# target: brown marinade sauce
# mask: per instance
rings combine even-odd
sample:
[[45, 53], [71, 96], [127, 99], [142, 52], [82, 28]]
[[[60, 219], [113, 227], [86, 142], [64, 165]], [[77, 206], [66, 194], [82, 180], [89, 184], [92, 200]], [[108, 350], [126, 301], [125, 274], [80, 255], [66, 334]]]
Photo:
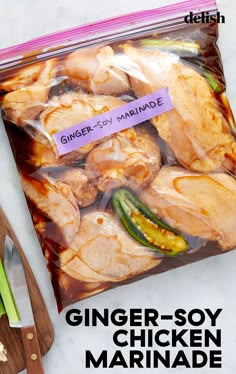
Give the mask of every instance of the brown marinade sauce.
[[[60, 233], [58, 233], [57, 227], [46, 217], [28, 200], [27, 200], [39, 240], [40, 240], [50, 274], [58, 305], [58, 309], [61, 310], [66, 306], [85, 297], [88, 290], [91, 294], [92, 286], [95, 293], [98, 288], [100, 293], [108, 288], [113, 288], [119, 285], [129, 283], [152, 274], [160, 273], [193, 262], [222, 253], [216, 246], [216, 243], [203, 241], [203, 246], [198, 250], [190, 254], [182, 254], [173, 258], [164, 258], [161, 264], [151, 270], [122, 282], [112, 283], [103, 283], [103, 290], [95, 283], [92, 285], [74, 280], [60, 269], [60, 264], [58, 253], [65, 249], [59, 244]], [[224, 92], [226, 87], [220, 55], [216, 42], [218, 35], [218, 24], [210, 24], [212, 25], [192, 26], [188, 26], [187, 33], [185, 29], [181, 29], [163, 34], [159, 34], [160, 38], [167, 40], [184, 40], [186, 34], [186, 41], [193, 41], [200, 45], [199, 55], [187, 55], [182, 56], [180, 51], [175, 51], [184, 62], [200, 72], [202, 68], [209, 69], [216, 77]], [[32, 161], [32, 137], [35, 131], [29, 127], [20, 128], [9, 122], [3, 114], [5, 126], [16, 162], [19, 171], [25, 175], [31, 175], [39, 169]], [[59, 95], [66, 92], [70, 92], [77, 89], [70, 83], [65, 81], [55, 86], [51, 87], [49, 94], [49, 98]], [[81, 209], [81, 215], [102, 206], [110, 211], [111, 207], [108, 197], [100, 194], [97, 200], [92, 207]], [[165, 166], [168, 162], [165, 152], [172, 152], [157, 136], [163, 154], [163, 163]], [[43, 234], [37, 230], [38, 224], [43, 224], [46, 228]], [[121, 39], [117, 44], [112, 45], [115, 51], [119, 52], [119, 46], [122, 42]], [[144, 39], [136, 36], [132, 43], [139, 45], [139, 38]], [[79, 160], [77, 164], [80, 168], [84, 164], [84, 160]], [[179, 165], [172, 153], [173, 164]], [[220, 98], [216, 94], [216, 98], [223, 109]], [[44, 193], [42, 183], [40, 192]], [[146, 38], [151, 39], [152, 35], [146, 36]], [[228, 112], [224, 109], [225, 117]], [[14, 72], [9, 73], [13, 76]]]

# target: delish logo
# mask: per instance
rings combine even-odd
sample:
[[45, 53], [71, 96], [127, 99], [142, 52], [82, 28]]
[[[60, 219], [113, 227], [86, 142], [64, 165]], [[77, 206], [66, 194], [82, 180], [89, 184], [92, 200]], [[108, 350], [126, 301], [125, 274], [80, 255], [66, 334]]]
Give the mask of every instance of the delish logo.
[[201, 12], [200, 14], [194, 15], [193, 11], [192, 13], [191, 11], [184, 19], [186, 23], [192, 23], [190, 24], [199, 23], [207, 23], [205, 24], [214, 23], [225, 23], [225, 16], [221, 15], [220, 12], [218, 12], [214, 15], [210, 15], [210, 13], [208, 12]]

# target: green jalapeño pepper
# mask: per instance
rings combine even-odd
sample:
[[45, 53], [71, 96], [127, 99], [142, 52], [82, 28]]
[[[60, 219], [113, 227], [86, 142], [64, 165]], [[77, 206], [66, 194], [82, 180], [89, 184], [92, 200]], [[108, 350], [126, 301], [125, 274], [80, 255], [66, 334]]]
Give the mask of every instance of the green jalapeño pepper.
[[131, 236], [140, 243], [154, 251], [167, 256], [173, 256], [188, 250], [188, 242], [172, 228], [162, 221], [156, 216], [138, 199], [128, 190], [124, 188], [121, 188], [114, 193], [112, 200], [113, 207], [121, 222], [124, 227]]

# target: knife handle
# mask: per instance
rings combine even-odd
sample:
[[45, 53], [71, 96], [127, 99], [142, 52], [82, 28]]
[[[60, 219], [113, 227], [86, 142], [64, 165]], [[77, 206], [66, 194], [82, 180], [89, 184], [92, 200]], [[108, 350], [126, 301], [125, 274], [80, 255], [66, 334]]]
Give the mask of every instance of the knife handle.
[[35, 326], [31, 326], [29, 327], [25, 327], [21, 328], [22, 341], [23, 343], [25, 355], [27, 373], [30, 374], [43, 374], [44, 372], [41, 354], [36, 330]]

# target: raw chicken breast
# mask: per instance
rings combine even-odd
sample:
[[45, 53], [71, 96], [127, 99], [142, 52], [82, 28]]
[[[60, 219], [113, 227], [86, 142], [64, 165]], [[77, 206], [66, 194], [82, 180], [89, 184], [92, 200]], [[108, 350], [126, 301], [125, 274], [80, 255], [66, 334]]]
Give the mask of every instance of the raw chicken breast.
[[157, 141], [157, 134], [151, 130], [148, 126], [143, 125], [142, 127], [135, 127], [115, 134], [110, 138], [104, 141], [90, 152], [86, 160], [85, 169], [90, 180], [97, 184], [98, 189], [102, 191], [121, 186], [127, 186], [134, 189], [139, 189], [144, 187], [154, 179], [160, 168], [161, 164], [161, 156], [159, 147]]
[[79, 148], [79, 149], [64, 155], [58, 156], [55, 146], [52, 146], [48, 139], [44, 136], [40, 136], [37, 132], [37, 136], [31, 141], [30, 148], [30, 163], [36, 166], [41, 167], [48, 167], [64, 165], [76, 163], [77, 161], [81, 160], [86, 157], [87, 153], [92, 149], [93, 149], [97, 142], [91, 143], [84, 147]]
[[79, 229], [80, 221], [80, 214], [78, 206], [74, 196], [69, 186], [61, 181], [48, 178], [44, 178], [36, 172], [33, 177], [26, 177], [21, 173], [21, 180], [24, 191], [27, 197], [36, 207], [39, 211], [41, 213], [50, 219], [58, 228], [62, 237], [61, 244], [68, 245], [72, 242]]
[[118, 282], [131, 277], [142, 273], [160, 264], [161, 260], [151, 251], [140, 245], [126, 233], [115, 216], [109, 213], [101, 212], [94, 212], [83, 215], [79, 232], [71, 244], [60, 256], [61, 262], [61, 269], [67, 274], [74, 278], [83, 282]]
[[86, 120], [95, 116], [119, 107], [125, 103], [121, 100], [111, 96], [96, 96], [73, 92], [62, 95], [58, 97], [54, 97], [49, 103], [47, 109], [41, 114], [40, 119], [42, 125], [47, 134], [52, 135], [59, 131]]
[[140, 198], [155, 214], [160, 216], [169, 224], [183, 233], [218, 242], [223, 249], [233, 248], [236, 244], [236, 182], [234, 178], [226, 174], [220, 173], [202, 175], [188, 171], [178, 167], [163, 167], [157, 176], [147, 189], [140, 194]]
[[55, 133], [110, 110], [116, 109], [125, 103], [121, 100], [111, 96], [96, 96], [72, 92], [54, 98], [47, 103], [47, 108], [42, 113], [40, 117], [40, 124], [37, 128], [38, 132], [32, 141], [32, 161], [35, 165], [45, 167], [71, 163], [82, 159], [98, 144], [105, 140], [103, 139], [91, 143], [65, 155], [59, 157], [57, 151], [56, 146], [52, 137]]
[[67, 166], [63, 166], [65, 167], [60, 167], [45, 169], [44, 174], [56, 180], [59, 180], [68, 185], [71, 189], [75, 197], [77, 202], [80, 207], [85, 207], [90, 205], [94, 203], [96, 199], [98, 193], [98, 189], [96, 187], [93, 183], [89, 182], [88, 177], [86, 174], [85, 170], [77, 167]]
[[206, 80], [197, 72], [193, 69], [181, 63], [179, 57], [173, 54], [166, 53], [156, 50], [150, 50], [135, 48], [128, 43], [123, 46], [124, 53], [135, 67], [130, 74], [130, 78], [131, 86], [138, 98], [167, 86], [175, 109], [152, 119], [152, 122], [157, 129], [160, 135], [168, 144], [172, 149], [180, 163], [184, 166], [194, 171], [201, 172], [208, 172], [221, 167], [228, 167], [227, 157], [231, 159], [232, 163], [236, 163], [236, 144], [234, 139], [230, 132], [229, 126], [222, 114], [212, 91]]
[[45, 106], [52, 81], [56, 74], [56, 60], [51, 59], [44, 63], [37, 80], [36, 80], [30, 86], [26, 85], [13, 91], [6, 94], [3, 99], [2, 103], [2, 107], [4, 111], [5, 111], [9, 121], [10, 121], [21, 127], [32, 123], [32, 120], [36, 119]]
[[88, 92], [99, 95], [99, 94], [110, 95], [120, 95], [130, 91], [130, 85], [126, 74], [121, 70], [113, 66], [115, 55], [113, 49], [109, 46], [104, 46], [106, 47], [82, 49], [69, 54], [64, 61], [64, 75], [69, 77], [69, 80], [83, 89]]
[[44, 68], [44, 62], [34, 64], [20, 69], [10, 74], [8, 73], [7, 79], [5, 81], [5, 79], [0, 82], [0, 90], [7, 91], [11, 91], [20, 89], [33, 84], [34, 83], [38, 80], [39, 76]]

